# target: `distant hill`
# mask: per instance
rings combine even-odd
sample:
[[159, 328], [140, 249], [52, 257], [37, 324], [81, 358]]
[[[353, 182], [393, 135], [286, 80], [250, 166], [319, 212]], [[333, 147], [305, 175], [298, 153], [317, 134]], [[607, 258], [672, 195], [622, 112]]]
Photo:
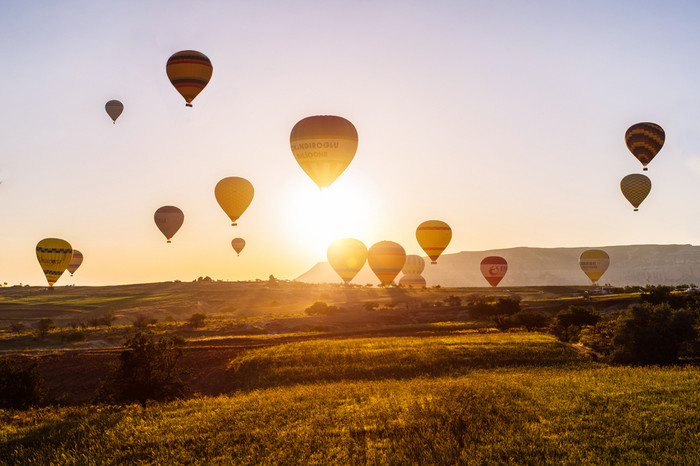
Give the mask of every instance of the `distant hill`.
[[[503, 256], [509, 263], [508, 272], [498, 287], [526, 286], [585, 285], [591, 283], [578, 266], [578, 257], [585, 249], [604, 249], [610, 257], [610, 266], [601, 279], [600, 284], [608, 283], [616, 286], [658, 284], [672, 285], [700, 283], [700, 246], [684, 245], [629, 245], [625, 246], [555, 248], [538, 248], [522, 247], [481, 251], [466, 251], [441, 256], [436, 265], [431, 265], [426, 256], [426, 267], [423, 274], [428, 286], [471, 287], [489, 286], [480, 272], [479, 264], [484, 257], [491, 255]], [[295, 280], [310, 283], [335, 283], [341, 281], [327, 262], [320, 262]], [[352, 282], [358, 284], [379, 282], [366, 264]]]

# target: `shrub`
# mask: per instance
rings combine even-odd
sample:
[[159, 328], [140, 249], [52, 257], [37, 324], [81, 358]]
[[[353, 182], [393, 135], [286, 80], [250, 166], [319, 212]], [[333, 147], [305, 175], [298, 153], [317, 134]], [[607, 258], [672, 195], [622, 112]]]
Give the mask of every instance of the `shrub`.
[[503, 332], [508, 330], [513, 327], [513, 323], [511, 317], [507, 315], [497, 315], [492, 318], [497, 329]]
[[311, 307], [306, 308], [304, 312], [308, 315], [327, 315], [336, 314], [343, 311], [342, 309], [335, 306], [329, 306], [324, 302], [319, 301], [310, 306]]
[[670, 364], [677, 361], [683, 344], [692, 342], [696, 336], [696, 332], [694, 328], [694, 315], [686, 310], [674, 310], [666, 303], [655, 305], [644, 303], [629, 308], [618, 320], [614, 331], [612, 359], [616, 362], [627, 363], [656, 364]]
[[50, 330], [56, 328], [56, 326], [52, 319], [48, 318], [42, 318], [36, 323], [35, 327], [38, 332], [40, 337], [43, 338], [47, 335]]
[[649, 285], [643, 289], [641, 296], [641, 302], [656, 305], [664, 303], [668, 303], [671, 308], [678, 309], [684, 306], [685, 298], [682, 294], [672, 293], [675, 289], [670, 286], [659, 285], [655, 286]]
[[14, 361], [7, 359], [0, 359], [0, 408], [7, 409], [23, 409], [41, 402], [45, 394], [42, 380], [36, 369], [37, 363], [35, 362], [28, 366], [23, 368], [16, 365]]
[[495, 305], [495, 309], [498, 314], [513, 315], [521, 311], [520, 302], [520, 298], [516, 297], [499, 297]]
[[199, 328], [204, 326], [204, 323], [206, 319], [206, 314], [202, 313], [193, 313], [188, 320], [188, 325], [192, 327], [193, 328]]
[[551, 321], [551, 316], [544, 313], [533, 311], [520, 311], [512, 316], [511, 319], [515, 326], [524, 327], [528, 330], [533, 330], [548, 327]]
[[555, 324], [552, 332], [561, 340], [566, 342], [578, 340], [579, 335], [582, 327], [596, 325], [602, 318], [601, 314], [593, 308], [580, 306], [570, 306], [567, 310], [559, 312], [555, 317]]
[[126, 348], [120, 355], [120, 361], [102, 382], [96, 394], [97, 401], [115, 403], [138, 402], [145, 407], [147, 400], [165, 401], [180, 397], [188, 391], [187, 385], [182, 378], [186, 372], [177, 365], [183, 353], [182, 347], [184, 340], [180, 337], [163, 337], [158, 340], [149, 335], [140, 332], [125, 341]]
[[75, 329], [68, 332], [61, 333], [61, 340], [66, 342], [70, 342], [85, 341], [86, 339], [86, 335], [84, 331]]
[[453, 307], [461, 306], [462, 301], [460, 297], [455, 295], [450, 296], [444, 300], [446, 306]]

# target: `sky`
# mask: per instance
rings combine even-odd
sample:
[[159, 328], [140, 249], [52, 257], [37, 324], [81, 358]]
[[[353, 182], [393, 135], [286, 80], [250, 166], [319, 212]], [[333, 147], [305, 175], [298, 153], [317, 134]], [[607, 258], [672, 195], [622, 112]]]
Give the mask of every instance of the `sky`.
[[[697, 2], [567, 1], [347, 1], [119, 1], [5, 1], [0, 4], [1, 101], [0, 192], [0, 283], [41, 285], [47, 283], [35, 256], [36, 242], [49, 236], [65, 239], [84, 254], [84, 262], [74, 277], [64, 276], [56, 284], [99, 285], [197, 279], [200, 275], [225, 280], [295, 278], [326, 257], [326, 249], [333, 239], [353, 236], [369, 246], [380, 240], [397, 241], [410, 254], [421, 254], [414, 229], [424, 220], [441, 219], [453, 228], [453, 240], [443, 254], [511, 247], [593, 247], [629, 244], [697, 244], [700, 233], [700, 28], [700, 6]], [[330, 188], [321, 191], [296, 163], [289, 146], [289, 132], [300, 118], [327, 114], [343, 116], [356, 126], [360, 140], [354, 161]], [[624, 133], [631, 124], [644, 121], [659, 123], [666, 131], [666, 145], [648, 167], [653, 189], [636, 213], [622, 195], [618, 184], [626, 174], [642, 172], [642, 166], [625, 148]], [[190, 48], [206, 54], [213, 63], [213, 77], [189, 109], [167, 79], [164, 65], [171, 54]], [[253, 201], [234, 228], [214, 198], [214, 185], [227, 175], [248, 178], [256, 189]], [[161, 205], [178, 205], [186, 220], [170, 245], [156, 227], [152, 215]], [[103, 104], [116, 98], [126, 107], [114, 125]], [[247, 246], [237, 258], [230, 244], [233, 237], [244, 237]]]

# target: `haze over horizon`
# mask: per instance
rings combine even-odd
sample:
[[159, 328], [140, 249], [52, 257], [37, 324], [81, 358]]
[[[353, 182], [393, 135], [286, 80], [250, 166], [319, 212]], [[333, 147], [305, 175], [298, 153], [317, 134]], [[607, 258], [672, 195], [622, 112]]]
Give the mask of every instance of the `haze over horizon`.
[[[0, 283], [47, 284], [35, 255], [36, 242], [47, 237], [63, 238], [85, 255], [84, 263], [71, 279], [66, 272], [55, 286], [115, 284], [197, 279], [198, 275], [227, 280], [295, 278], [326, 258], [326, 249], [333, 239], [352, 236], [369, 246], [380, 240], [397, 241], [410, 254], [424, 255], [415, 239], [415, 229], [423, 220], [438, 219], [450, 224], [454, 236], [444, 254], [516, 247], [594, 247], [637, 244], [698, 244], [700, 219], [693, 201], [700, 193], [700, 99], [697, 94], [700, 69], [693, 58], [700, 45], [700, 5], [694, 2], [603, 2], [571, 3], [385, 2], [320, 1], [255, 3], [186, 2], [23, 2], [11, 0], [0, 6], [0, 48], [8, 64], [0, 77], [5, 93], [0, 119], [5, 136], [0, 164], [0, 214], [3, 219]], [[289, 146], [290, 129], [303, 117], [327, 114], [343, 116], [356, 126], [360, 141], [355, 159], [333, 185], [321, 192], [295, 161]], [[624, 144], [624, 133], [631, 124], [644, 121], [659, 123], [666, 131], [666, 144], [644, 173], [652, 180], [652, 191], [636, 213], [619, 191], [620, 178], [643, 169]], [[167, 78], [164, 64], [175, 51], [200, 50], [213, 61], [213, 78], [188, 109]], [[214, 198], [214, 184], [228, 175], [244, 177], [256, 188], [253, 202], [233, 228]], [[163, 205], [179, 206], [186, 220], [169, 245], [155, 226], [152, 213]], [[124, 102], [124, 112], [114, 125], [103, 108], [111, 98]], [[234, 237], [246, 238], [245, 250], [237, 257], [230, 245]]]

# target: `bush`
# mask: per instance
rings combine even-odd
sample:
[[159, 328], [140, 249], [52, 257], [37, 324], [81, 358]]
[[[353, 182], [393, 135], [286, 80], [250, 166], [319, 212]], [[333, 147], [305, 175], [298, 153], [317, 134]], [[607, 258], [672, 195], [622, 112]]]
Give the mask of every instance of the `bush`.
[[571, 306], [565, 311], [560, 311], [555, 317], [555, 325], [552, 332], [561, 340], [566, 342], [578, 340], [579, 335], [582, 327], [596, 325], [602, 318], [601, 314], [593, 308], [580, 306]]
[[520, 311], [520, 299], [515, 297], [501, 297], [497, 298], [496, 302], [493, 302], [494, 298], [489, 296], [482, 296], [472, 299], [469, 306], [470, 315], [474, 318], [480, 319], [492, 317], [498, 315], [513, 315]]
[[674, 288], [670, 286], [659, 285], [655, 286], [649, 285], [643, 289], [641, 296], [641, 302], [656, 305], [665, 303], [669, 304], [672, 309], [679, 309], [684, 307], [686, 298], [683, 294], [673, 293]]
[[524, 327], [528, 330], [542, 329], [549, 326], [551, 321], [551, 316], [544, 313], [533, 311], [520, 311], [512, 316], [511, 320], [515, 326]]
[[495, 305], [495, 308], [498, 314], [513, 315], [521, 311], [520, 302], [520, 298], [516, 297], [499, 297]]
[[180, 337], [164, 337], [157, 340], [150, 336], [140, 332], [125, 341], [126, 348], [120, 355], [120, 361], [103, 381], [96, 394], [97, 401], [115, 403], [138, 402], [145, 407], [147, 400], [165, 401], [180, 397], [188, 391], [187, 385], [182, 378], [186, 372], [177, 365], [183, 353], [182, 347], [184, 340]]
[[19, 367], [11, 359], [0, 359], [0, 408], [5, 409], [24, 409], [30, 406], [38, 404], [44, 399], [45, 392], [42, 379], [36, 370], [37, 363], [35, 362], [25, 368]]
[[204, 323], [206, 319], [206, 314], [202, 313], [193, 313], [188, 320], [188, 325], [192, 327], [193, 328], [199, 328], [204, 326]]
[[493, 319], [495, 325], [498, 330], [504, 332], [508, 330], [513, 327], [513, 324], [511, 316], [505, 315], [497, 315], [493, 317]]
[[450, 296], [444, 300], [445, 305], [449, 307], [456, 307], [461, 306], [462, 302], [462, 301], [460, 297], [455, 295]]
[[693, 313], [686, 310], [673, 310], [668, 303], [655, 305], [644, 303], [629, 308], [618, 320], [614, 331], [612, 361], [623, 363], [657, 364], [661, 365], [670, 364], [677, 362], [682, 346], [693, 341], [696, 336]]
[[44, 338], [48, 334], [50, 330], [54, 329], [56, 326], [52, 319], [48, 318], [42, 318], [36, 323], [35, 327], [39, 334], [40, 338]]
[[324, 302], [316, 302], [308, 308], [306, 308], [304, 312], [308, 315], [327, 315], [336, 314], [343, 311], [342, 309], [335, 306], [329, 306]]

